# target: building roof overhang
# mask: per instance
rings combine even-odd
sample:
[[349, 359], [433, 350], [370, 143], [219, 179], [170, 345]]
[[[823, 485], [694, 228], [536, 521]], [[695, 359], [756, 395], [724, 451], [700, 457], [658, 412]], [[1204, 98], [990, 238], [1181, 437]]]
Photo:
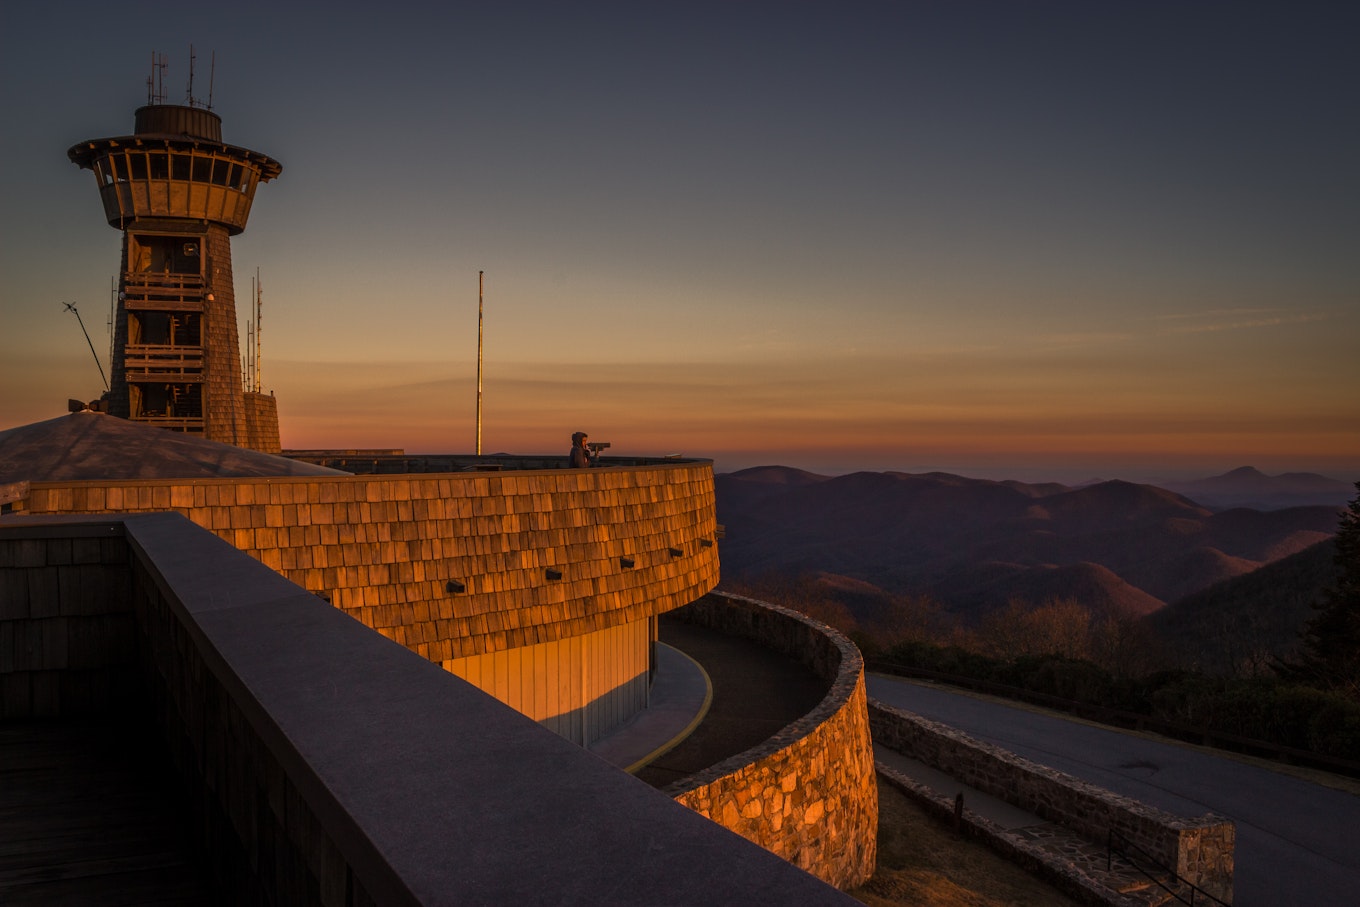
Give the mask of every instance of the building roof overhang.
[[74, 145], [68, 150], [68, 158], [83, 169], [92, 169], [95, 160], [120, 149], [157, 149], [187, 151], [197, 150], [215, 152], [250, 163], [259, 169], [261, 179], [267, 181], [278, 177], [282, 170], [282, 164], [269, 156], [241, 147], [192, 136], [177, 134], [137, 134], [124, 136], [85, 140]]
[[287, 476], [339, 476], [346, 472], [187, 435], [101, 413], [80, 412], [0, 431], [0, 485], [18, 482], [53, 482], [110, 479], [170, 479]]

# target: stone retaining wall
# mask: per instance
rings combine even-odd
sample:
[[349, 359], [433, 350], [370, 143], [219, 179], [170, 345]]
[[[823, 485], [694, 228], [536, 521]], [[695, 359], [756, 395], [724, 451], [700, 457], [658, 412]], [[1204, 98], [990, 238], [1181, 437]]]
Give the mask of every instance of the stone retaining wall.
[[742, 597], [713, 593], [679, 611], [677, 617], [729, 634], [742, 636], [803, 662], [830, 685], [827, 695], [813, 711], [783, 729], [763, 744], [669, 786], [665, 791], [687, 806], [838, 887], [851, 888], [870, 879], [875, 869], [878, 804], [862, 659], [855, 645], [836, 631], [789, 609]]
[[1105, 841], [1110, 830], [1116, 831], [1186, 880], [1224, 901], [1231, 901], [1236, 827], [1229, 821], [1210, 814], [1193, 820], [1178, 817], [1029, 761], [996, 746], [976, 740], [953, 728], [874, 701], [868, 708], [874, 741], [948, 774], [961, 783], [1004, 800], [1043, 819], [1066, 826], [1095, 841]]
[[380, 632], [445, 667], [458, 658], [570, 638], [638, 621], [682, 606], [714, 588], [719, 571], [711, 462], [690, 460], [662, 466], [425, 475], [175, 480], [114, 480], [31, 484], [20, 508], [30, 514], [176, 511]]

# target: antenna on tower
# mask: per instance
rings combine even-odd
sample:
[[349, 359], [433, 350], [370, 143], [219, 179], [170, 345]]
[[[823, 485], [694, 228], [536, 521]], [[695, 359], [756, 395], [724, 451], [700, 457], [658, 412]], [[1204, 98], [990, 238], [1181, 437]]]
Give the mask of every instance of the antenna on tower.
[[213, 105], [213, 89], [215, 74], [215, 51], [213, 51], [210, 57], [210, 76], [208, 100], [206, 109], [211, 110]]
[[165, 99], [164, 82], [164, 77], [168, 64], [165, 55], [152, 51], [151, 58], [151, 72], [147, 80], [148, 90], [148, 105], [154, 105], [163, 103]]
[[189, 72], [187, 88], [187, 106], [195, 108], [196, 104], [193, 94], [194, 68], [195, 60], [195, 55], [193, 45], [189, 44]]
[[262, 369], [261, 364], [262, 342], [262, 283], [258, 267], [255, 280], [256, 286], [254, 342], [254, 367], [253, 371], [254, 383], [253, 390], [257, 393], [262, 393]]

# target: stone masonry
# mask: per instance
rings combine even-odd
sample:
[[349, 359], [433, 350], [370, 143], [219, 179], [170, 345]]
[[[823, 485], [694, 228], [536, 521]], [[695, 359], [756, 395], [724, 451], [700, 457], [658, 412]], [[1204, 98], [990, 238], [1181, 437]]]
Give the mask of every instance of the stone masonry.
[[813, 711], [783, 729], [763, 744], [666, 788], [678, 801], [838, 887], [849, 888], [869, 880], [875, 869], [878, 806], [874, 764], [869, 731], [862, 657], [852, 643], [836, 631], [791, 610], [745, 598], [714, 593], [680, 611], [679, 617], [728, 633], [742, 635], [789, 656], [798, 658], [831, 684], [826, 697]]
[[870, 721], [875, 742], [949, 774], [958, 781], [1013, 804], [1048, 821], [1070, 828], [1093, 840], [1104, 841], [1113, 830], [1188, 881], [1225, 902], [1232, 899], [1235, 829], [1231, 821], [1211, 815], [1190, 819], [1175, 816], [1024, 759], [1001, 748], [974, 739], [950, 727], [876, 702], [870, 704]]

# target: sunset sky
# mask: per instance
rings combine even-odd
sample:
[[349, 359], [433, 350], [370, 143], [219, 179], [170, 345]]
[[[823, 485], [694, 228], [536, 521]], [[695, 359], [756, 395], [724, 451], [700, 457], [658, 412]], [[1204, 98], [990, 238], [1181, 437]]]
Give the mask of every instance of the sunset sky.
[[0, 13], [0, 429], [60, 415], [68, 397], [95, 398], [103, 386], [76, 321], [60, 303], [76, 300], [107, 370], [109, 285], [119, 265], [120, 233], [104, 224], [93, 178], [65, 158], [75, 141], [131, 133], [134, 110], [146, 102], [152, 50], [168, 55], [169, 103], [184, 102], [190, 43], [197, 53], [194, 94], [206, 102], [214, 53], [213, 102], [226, 141], [276, 157], [284, 173], [259, 189], [246, 232], [233, 241], [237, 299], [246, 300], [257, 267], [265, 290], [263, 385], [278, 395], [284, 447], [401, 447], [418, 453], [472, 451], [479, 269], [486, 272], [484, 451], [564, 452], [575, 429], [624, 453], [712, 456], [720, 471], [773, 462], [834, 474], [859, 469], [944, 470], [991, 478], [1058, 479], [1203, 477], [1243, 465], [1360, 479], [1360, 11], [1358, 3], [1052, 2], [403, 3], [57, 4], [18, 1]]

